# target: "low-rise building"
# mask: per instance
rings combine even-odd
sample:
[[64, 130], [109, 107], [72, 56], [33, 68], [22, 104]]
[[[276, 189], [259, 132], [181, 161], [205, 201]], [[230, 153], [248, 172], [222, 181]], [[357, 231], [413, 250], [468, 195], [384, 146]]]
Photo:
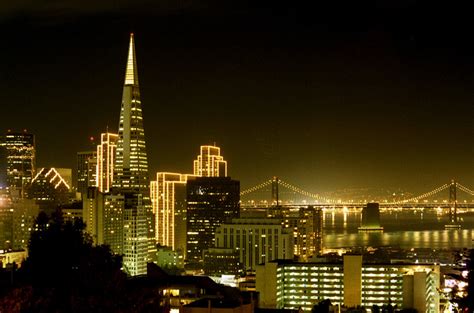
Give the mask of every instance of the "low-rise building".
[[238, 250], [233, 249], [229, 248], [211, 248], [204, 251], [204, 260], [203, 264], [204, 268], [204, 273], [209, 276], [233, 275], [237, 275], [243, 272], [243, 267], [240, 261], [239, 254]]
[[16, 266], [21, 267], [22, 262], [27, 258], [27, 251], [25, 250], [13, 251], [6, 251], [0, 250], [0, 260], [2, 268], [6, 268], [7, 266], [12, 264], [16, 264]]
[[362, 255], [345, 255], [343, 263], [305, 263], [281, 260], [276, 261], [257, 266], [256, 289], [260, 294], [260, 307], [294, 309], [301, 308], [306, 311], [310, 311], [315, 304], [328, 298], [334, 304], [354, 307], [358, 306], [371, 307], [375, 305], [381, 306], [389, 304], [395, 305], [399, 308], [414, 308], [420, 313], [439, 313], [439, 296], [438, 291], [440, 279], [439, 265], [429, 264], [388, 264], [362, 263]]
[[164, 268], [178, 268], [182, 269], [184, 266], [184, 258], [182, 254], [177, 251], [173, 251], [171, 247], [162, 246], [158, 246], [157, 248], [156, 259], [156, 263], [159, 267]]
[[254, 313], [252, 303], [242, 303], [241, 301], [233, 300], [229, 300], [221, 298], [205, 298], [193, 302], [182, 307], [179, 313]]

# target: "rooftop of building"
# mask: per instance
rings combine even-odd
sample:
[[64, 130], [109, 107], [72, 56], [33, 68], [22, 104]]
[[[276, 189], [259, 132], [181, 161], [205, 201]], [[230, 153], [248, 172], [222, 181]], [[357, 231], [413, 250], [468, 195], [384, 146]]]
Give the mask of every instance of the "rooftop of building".
[[258, 218], [248, 217], [244, 217], [242, 218], [235, 218], [231, 220], [231, 223], [224, 223], [224, 225], [231, 224], [244, 224], [249, 225], [247, 224], [258, 225], [264, 224], [267, 225], [281, 225], [281, 221], [280, 219], [270, 218]]
[[254, 313], [298, 313], [302, 311], [295, 309], [281, 309], [263, 308], [256, 308], [254, 311]]
[[188, 304], [184, 306], [187, 307], [202, 308], [206, 308], [210, 306], [213, 308], [235, 308], [239, 307], [244, 304], [250, 304], [248, 303], [244, 303], [238, 300], [219, 298], [204, 298], [199, 300], [198, 300]]
[[[343, 260], [337, 261], [333, 260], [327, 261], [323, 258], [317, 261], [303, 262], [293, 260], [283, 259], [273, 260], [268, 263], [276, 263], [279, 265], [284, 265], [307, 266], [324, 266], [343, 265]], [[361, 265], [366, 266], [389, 266], [394, 267], [401, 266], [399, 267], [414, 266], [435, 266], [438, 264], [430, 263], [419, 263], [413, 262], [407, 263], [406, 261], [400, 262], [364, 262], [364, 259]]]
[[187, 276], [170, 275], [163, 271], [160, 267], [153, 263], [148, 263], [147, 268], [147, 275], [131, 277], [129, 282], [138, 286], [145, 286], [151, 288], [161, 288], [159, 289], [170, 288], [176, 289], [185, 288], [192, 288], [201, 290], [205, 290], [205, 295], [213, 295], [225, 297], [227, 299], [239, 299], [240, 295], [238, 289], [222, 285], [215, 282], [210, 278], [206, 276], [197, 276], [185, 275]]

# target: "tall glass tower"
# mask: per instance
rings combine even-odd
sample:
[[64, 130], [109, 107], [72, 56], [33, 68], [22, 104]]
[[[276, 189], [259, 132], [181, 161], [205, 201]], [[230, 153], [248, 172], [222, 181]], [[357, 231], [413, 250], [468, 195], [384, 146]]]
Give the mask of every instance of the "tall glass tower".
[[19, 193], [19, 196], [24, 197], [26, 188], [30, 185], [35, 173], [35, 162], [36, 156], [35, 143], [35, 139], [34, 135], [26, 132], [12, 132], [8, 131], [0, 145], [0, 146], [4, 151], [4, 158], [6, 162], [6, 182], [12, 193]]
[[133, 34], [131, 34], [122, 99], [114, 171], [114, 177], [112, 193], [123, 197], [124, 208], [123, 213], [123, 264], [125, 269], [131, 276], [142, 275], [146, 274], [146, 264], [154, 250], [155, 245], [153, 216], [150, 198], [148, 170], [148, 163], [146, 149], [142, 110], [140, 96]]
[[135, 54], [134, 37], [131, 33], [129, 50], [123, 90], [116, 155], [114, 186], [126, 191], [137, 192], [148, 195], [149, 191], [148, 165], [143, 122], [142, 107], [140, 97], [137, 68]]

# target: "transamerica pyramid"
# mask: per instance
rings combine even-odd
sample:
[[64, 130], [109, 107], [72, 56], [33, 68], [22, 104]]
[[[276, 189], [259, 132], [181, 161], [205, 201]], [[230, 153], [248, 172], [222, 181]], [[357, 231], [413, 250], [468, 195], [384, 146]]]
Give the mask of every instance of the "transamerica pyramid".
[[138, 74], [135, 54], [134, 37], [133, 32], [130, 37], [130, 42], [123, 91], [119, 125], [117, 148], [115, 165], [114, 186], [124, 190], [141, 193], [145, 196], [149, 196], [149, 187], [148, 164], [146, 148], [142, 109], [138, 80]]

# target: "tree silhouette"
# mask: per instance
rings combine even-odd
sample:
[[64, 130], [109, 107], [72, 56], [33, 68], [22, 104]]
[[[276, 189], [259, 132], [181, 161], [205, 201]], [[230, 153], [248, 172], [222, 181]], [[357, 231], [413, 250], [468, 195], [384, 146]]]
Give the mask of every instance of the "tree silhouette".
[[329, 310], [331, 306], [332, 305], [330, 300], [329, 299], [325, 299], [314, 305], [311, 311], [311, 313], [329, 313]]
[[126, 276], [121, 270], [121, 258], [113, 255], [108, 246], [93, 246], [90, 237], [84, 233], [85, 225], [80, 219], [73, 222], [63, 220], [61, 210], [49, 216], [41, 212], [36, 219], [34, 228], [29, 243], [29, 255], [23, 264], [19, 274], [22, 278], [21, 285], [0, 299], [0, 312], [133, 312], [134, 302], [126, 295]]

